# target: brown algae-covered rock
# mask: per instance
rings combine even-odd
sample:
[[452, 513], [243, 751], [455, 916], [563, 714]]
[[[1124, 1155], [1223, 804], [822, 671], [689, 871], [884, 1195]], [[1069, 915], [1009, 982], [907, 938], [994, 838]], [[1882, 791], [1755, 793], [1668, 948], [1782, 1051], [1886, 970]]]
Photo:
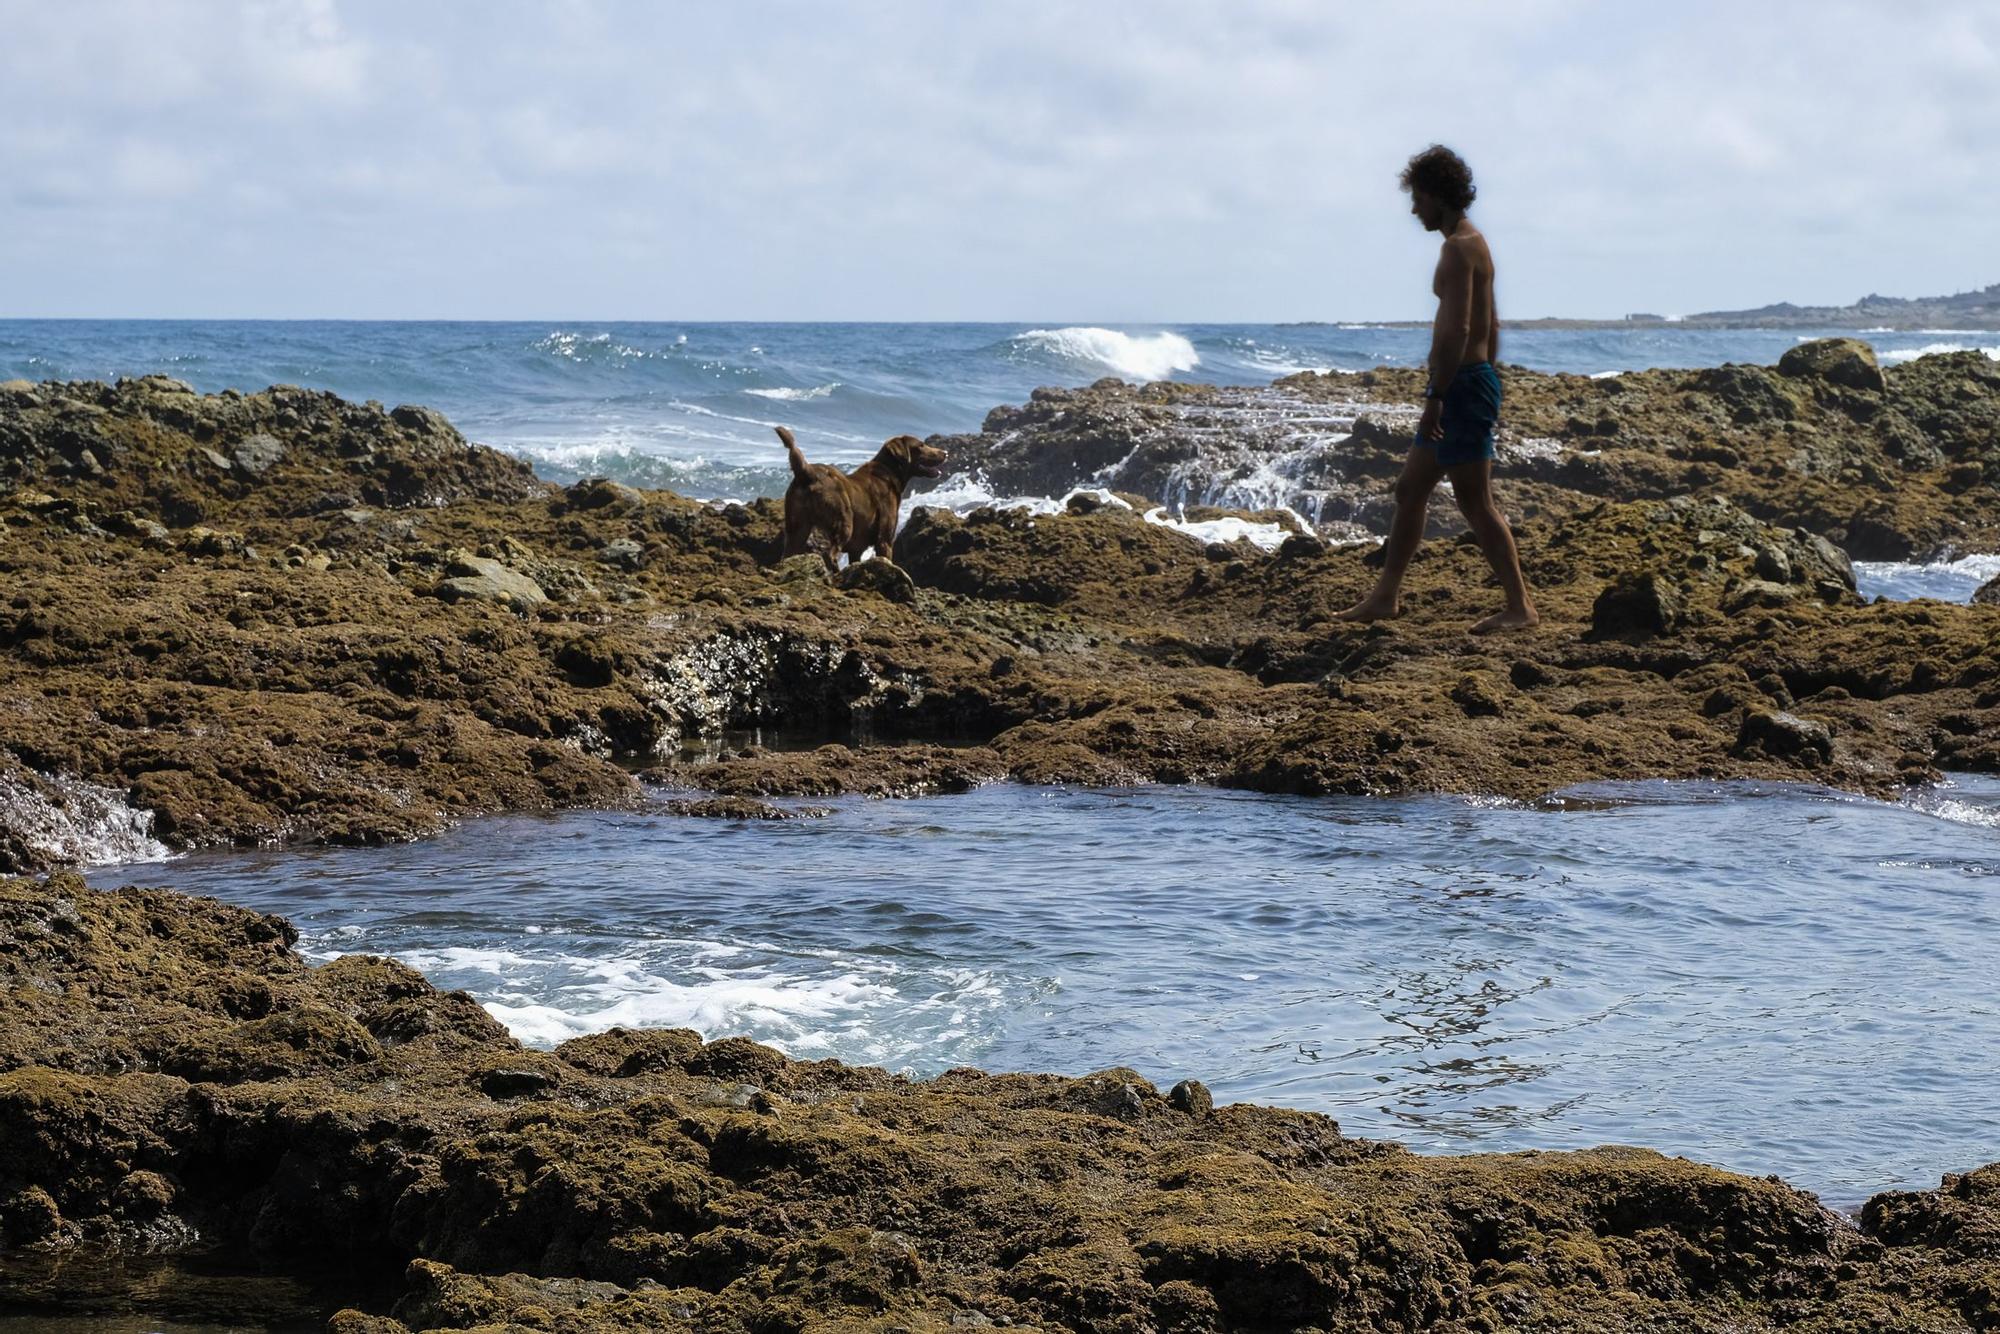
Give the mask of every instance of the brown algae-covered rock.
[[[811, 557], [780, 562], [780, 504], [705, 505], [600, 480], [559, 489], [414, 408], [391, 413], [300, 390], [206, 397], [160, 381], [41, 386], [0, 396], [0, 866], [37, 868], [219, 843], [368, 842], [418, 837], [477, 811], [645, 802], [632, 770], [725, 797], [957, 791], [993, 779], [1087, 783], [1203, 781], [1298, 793], [1489, 792], [1527, 798], [1569, 783], [1622, 776], [1799, 778], [1884, 793], [1940, 767], [2000, 766], [1995, 608], [1860, 605], [1813, 468], [1738, 488], [1749, 439], [1682, 457], [1663, 431], [1714, 434], [1699, 395], [1514, 376], [1522, 417], [1596, 394], [1628, 424], [1600, 440], [1654, 439], [1591, 485], [1643, 497], [1720, 468], [1702, 494], [1600, 501], [1528, 459], [1503, 470], [1502, 499], [1535, 510], [1516, 525], [1544, 624], [1532, 634], [1473, 639], [1463, 630], [1498, 604], [1482, 555], [1465, 538], [1431, 541], [1411, 569], [1401, 620], [1360, 628], [1331, 619], [1373, 582], [1366, 544], [1293, 531], [1277, 551], [1206, 541], [1149, 519], [1132, 502], [1095, 500], [1049, 515], [986, 509], [962, 517], [913, 503], [892, 564], [871, 560], [830, 581]], [[1956, 467], [1985, 450], [1990, 361], [1929, 357], [1889, 370], [1886, 399]], [[1769, 679], [1828, 731], [1828, 747], [1740, 745], [1745, 700], [1725, 710], [1681, 683], [1706, 664]], [[1880, 483], [1827, 480], [1895, 538], [1928, 487], [1830, 426], [1785, 448], [1829, 462], [1834, 438]], [[1089, 390], [1138, 422], [1205, 401], [1199, 389], [1112, 385]], [[208, 461], [259, 434], [283, 446], [256, 474]], [[1974, 492], [1953, 493], [1954, 530], [1971, 540], [1987, 512]], [[752, 728], [787, 735], [785, 750], [721, 744]], [[1358, 425], [1349, 457], [1361, 468], [1377, 447]], [[1641, 453], [1678, 471], [1644, 481]], [[1361, 387], [1381, 395], [1401, 382], [1386, 371]]]
[[[63, 876], [0, 884], [0, 1236], [10, 1251], [81, 1243], [215, 1245], [277, 1273], [406, 1269], [392, 1309], [369, 1305], [363, 1282], [332, 1329], [924, 1327], [985, 1323], [1092, 1329], [1861, 1329], [1978, 1327], [1987, 1239], [2000, 1234], [2000, 1165], [1948, 1178], [1940, 1192], [1893, 1192], [1870, 1203], [1857, 1229], [1796, 1190], [1631, 1148], [1430, 1158], [1344, 1136], [1326, 1116], [1213, 1101], [1194, 1079], [1163, 1096], [1139, 1073], [1116, 1069], [1081, 1079], [956, 1071], [922, 1082], [828, 1062], [796, 1062], [742, 1039], [706, 1044], [687, 1031], [614, 1031], [528, 1052], [497, 1028], [467, 1032], [456, 1005], [404, 966], [364, 958], [307, 968], [282, 921], [160, 890], [93, 891]], [[393, 1041], [381, 1027], [396, 1006], [439, 1014]], [[167, 1074], [168, 1052], [227, 1053]]]

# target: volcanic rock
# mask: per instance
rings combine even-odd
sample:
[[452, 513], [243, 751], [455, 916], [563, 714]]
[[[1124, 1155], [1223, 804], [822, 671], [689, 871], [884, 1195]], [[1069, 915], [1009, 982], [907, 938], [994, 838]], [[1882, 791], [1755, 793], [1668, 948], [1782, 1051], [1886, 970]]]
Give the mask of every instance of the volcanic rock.
[[[32, 869], [152, 848], [310, 840], [361, 843], [420, 836], [483, 810], [642, 803], [631, 769], [722, 798], [956, 792], [984, 782], [1207, 782], [1294, 793], [1488, 792], [1528, 799], [1569, 783], [1630, 776], [1798, 778], [1887, 795], [1945, 765], [2000, 769], [2000, 640], [1991, 606], [1859, 605], [1846, 555], [1810, 525], [1774, 526], [1720, 493], [1588, 503], [1502, 472], [1502, 502], [1542, 495], [1552, 506], [1520, 525], [1522, 560], [1545, 622], [1530, 635], [1471, 639], [1463, 630], [1499, 604], [1475, 545], [1427, 543], [1409, 572], [1402, 619], [1367, 628], [1333, 620], [1374, 582], [1364, 546], [1295, 531], [1278, 552], [1201, 541], [1113, 502], [1057, 514], [912, 508], [890, 563], [863, 561], [832, 582], [814, 555], [782, 560], [780, 504], [707, 505], [601, 482], [554, 488], [419, 413], [389, 414], [300, 390], [209, 397], [151, 380], [0, 394], [0, 575], [0, 861]], [[1986, 387], [1985, 359], [1921, 358], [1887, 377], [1943, 449], [1965, 453]], [[1524, 414], [1574, 392], [1625, 423], [1611, 440], [1721, 428], [1644, 390], [1514, 377]], [[1834, 740], [1825, 750], [1738, 743], [1743, 712], [1799, 700]], [[1206, 399], [1198, 390], [1089, 390], [1140, 424]], [[202, 459], [262, 432], [285, 453], [254, 479]], [[715, 744], [737, 729], [777, 729], [814, 747], [748, 750]], [[1923, 487], [1901, 473], [1866, 497], [1888, 517]], [[1747, 439], [1705, 453], [1722, 476], [1754, 456]], [[91, 475], [71, 463], [80, 431], [105, 468]], [[635, 569], [595, 559], [623, 542], [645, 553]], [[1639, 475], [1622, 464], [1599, 483], [1625, 487]]]
[[[22, 1150], [0, 1155], [0, 1234], [8, 1253], [203, 1245], [269, 1273], [335, 1275], [336, 1330], [926, 1328], [972, 1323], [1081, 1328], [1406, 1329], [1949, 1329], [1978, 1325], [2000, 1210], [2000, 1164], [1948, 1175], [1939, 1191], [1894, 1191], [1868, 1202], [1856, 1227], [1775, 1178], [1751, 1179], [1635, 1148], [1432, 1157], [1344, 1135], [1329, 1117], [1241, 1104], [1217, 1108], [1196, 1080], [1163, 1097], [1129, 1069], [1077, 1079], [958, 1070], [924, 1081], [826, 1061], [799, 1062], [740, 1039], [707, 1043], [688, 1031], [613, 1031], [527, 1052], [494, 1025], [466, 1028], [462, 995], [437, 992], [408, 968], [355, 956], [309, 968], [282, 920], [160, 890], [95, 891], [62, 874], [47, 881], [0, 881], [0, 1137]], [[380, 1026], [391, 1012], [409, 1039], [334, 1042], [303, 1066], [296, 1034]], [[160, 1059], [187, 1050], [230, 1056], [167, 1074]], [[399, 1293], [381, 1293], [366, 1275], [400, 1272]], [[240, 1005], [253, 994], [264, 1015], [246, 1023]]]
[[1778, 365], [1779, 374], [1795, 378], [1815, 378], [1852, 389], [1881, 393], [1887, 386], [1872, 347], [1861, 340], [1842, 337], [1815, 340], [1797, 345], [1783, 354]]

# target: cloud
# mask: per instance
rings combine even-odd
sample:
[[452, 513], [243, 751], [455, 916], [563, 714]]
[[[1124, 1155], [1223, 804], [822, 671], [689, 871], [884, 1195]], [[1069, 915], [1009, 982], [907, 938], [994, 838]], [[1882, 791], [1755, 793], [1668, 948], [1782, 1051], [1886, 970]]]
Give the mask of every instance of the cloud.
[[390, 1], [81, 0], [67, 6], [12, 4], [0, 65], [0, 281], [23, 313], [1182, 320], [1397, 316], [1421, 312], [1428, 248], [1393, 184], [1403, 157], [1438, 138], [1473, 160], [1509, 308], [1524, 313], [1619, 313], [1953, 289], [1993, 281], [1986, 220], [2000, 203], [1999, 10], [1977, 3], [1926, 5], [1919, 16], [1866, 4], [1611, 6], [1563, 1], [1406, 7], [1176, 0], [938, 5], [925, 0], [751, 0], [701, 8], [594, 0], [414, 6]]

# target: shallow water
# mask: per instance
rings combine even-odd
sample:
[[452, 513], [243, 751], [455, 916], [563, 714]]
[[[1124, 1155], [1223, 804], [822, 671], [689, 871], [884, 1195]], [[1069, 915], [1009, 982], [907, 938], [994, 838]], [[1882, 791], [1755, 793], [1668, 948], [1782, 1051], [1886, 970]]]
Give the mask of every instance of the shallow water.
[[1197, 1076], [1223, 1100], [1254, 1100], [1328, 1111], [1350, 1132], [1443, 1152], [1636, 1142], [1752, 1173], [1777, 1172], [1841, 1205], [2000, 1157], [2000, 1008], [1990, 984], [2000, 960], [2000, 780], [1970, 777], [1901, 807], [1800, 788], [1649, 783], [1580, 789], [1536, 807], [1451, 798], [1291, 799], [1204, 789], [1073, 790], [994, 786], [967, 795], [908, 801], [843, 800], [826, 820], [744, 824], [625, 812], [489, 818], [405, 848], [212, 854], [91, 875], [96, 884], [171, 884], [290, 916], [310, 953], [388, 952], [477, 997], [528, 1042], [547, 1043], [613, 1025], [691, 1025], [711, 1037], [743, 1032], [805, 1057], [831, 1056], [925, 1074], [957, 1065], [1079, 1073], [1126, 1064], [1162, 1084]]
[[1926, 598], [1967, 604], [1986, 582], [2000, 577], [2000, 554], [1980, 554], [1927, 563], [1895, 562], [1854, 562], [1857, 589], [1865, 598], [1883, 597], [1898, 601]]

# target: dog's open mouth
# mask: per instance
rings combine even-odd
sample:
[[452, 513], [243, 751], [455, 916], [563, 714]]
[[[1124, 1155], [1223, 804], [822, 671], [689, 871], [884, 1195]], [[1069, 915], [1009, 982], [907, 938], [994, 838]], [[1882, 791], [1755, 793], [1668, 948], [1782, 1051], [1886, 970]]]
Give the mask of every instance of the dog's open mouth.
[[948, 457], [941, 454], [933, 460], [913, 460], [912, 465], [915, 476], [927, 479], [935, 479], [942, 475]]

